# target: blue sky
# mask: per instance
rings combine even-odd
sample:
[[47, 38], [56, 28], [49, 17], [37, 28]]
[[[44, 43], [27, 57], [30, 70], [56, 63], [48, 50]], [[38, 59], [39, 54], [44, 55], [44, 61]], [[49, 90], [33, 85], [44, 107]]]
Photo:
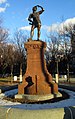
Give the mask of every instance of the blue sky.
[[27, 18], [32, 11], [32, 7], [38, 4], [42, 6], [45, 10], [43, 14], [39, 17], [41, 17], [42, 25], [44, 29], [43, 29], [41, 29], [41, 38], [45, 38], [46, 33], [45, 35], [47, 29], [44, 28], [46, 28], [50, 27], [52, 24], [56, 24], [62, 22], [62, 17], [64, 21], [65, 23], [65, 21], [70, 19], [71, 21], [73, 18], [73, 22], [75, 22], [75, 0], [0, 0], [0, 16], [3, 17], [4, 23], [3, 23], [5, 27], [9, 29], [11, 34], [12, 35], [16, 29], [18, 29], [23, 28], [29, 32], [29, 25], [27, 19]]

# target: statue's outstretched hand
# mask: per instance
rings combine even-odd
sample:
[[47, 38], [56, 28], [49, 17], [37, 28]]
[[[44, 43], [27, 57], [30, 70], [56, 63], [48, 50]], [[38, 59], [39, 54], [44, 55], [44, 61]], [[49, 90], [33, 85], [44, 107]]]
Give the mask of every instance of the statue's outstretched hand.
[[39, 5], [37, 5], [37, 7], [42, 7]]
[[44, 11], [43, 7], [39, 5], [35, 6], [38, 7], [39, 7], [43, 10], [41, 11]]

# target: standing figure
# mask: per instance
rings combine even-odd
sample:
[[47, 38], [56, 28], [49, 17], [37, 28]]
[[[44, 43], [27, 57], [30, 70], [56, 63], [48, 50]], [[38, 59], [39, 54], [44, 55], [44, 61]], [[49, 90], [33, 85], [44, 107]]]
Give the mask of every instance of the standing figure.
[[[38, 36], [37, 40], [39, 40], [40, 36], [40, 34], [41, 22], [39, 17], [40, 13], [41, 15], [43, 11], [44, 13], [44, 11], [43, 7], [42, 7], [38, 5], [36, 7], [35, 5], [32, 9], [33, 11], [34, 12], [30, 14], [28, 20], [31, 22], [28, 24], [32, 25], [31, 28], [31, 33], [30, 31], [31, 40], [34, 34], [34, 29], [37, 28], [37, 32], [38, 30], [37, 35]], [[37, 7], [41, 8], [41, 10], [37, 12]]]

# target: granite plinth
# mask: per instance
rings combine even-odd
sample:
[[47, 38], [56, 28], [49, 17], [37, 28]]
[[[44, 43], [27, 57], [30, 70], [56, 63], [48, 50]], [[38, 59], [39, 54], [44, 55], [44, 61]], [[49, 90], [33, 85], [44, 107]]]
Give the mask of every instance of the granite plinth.
[[37, 95], [55, 94], [58, 93], [58, 87], [57, 83], [56, 83], [52, 81], [52, 77], [50, 73], [48, 71], [46, 67], [46, 62], [44, 58], [44, 52], [46, 47], [46, 43], [42, 41], [30, 41], [25, 43], [25, 47], [27, 51], [27, 67], [26, 72], [23, 77], [23, 81], [20, 85], [19, 83], [18, 90], [18, 94], [22, 94], [20, 95], [24, 94]]

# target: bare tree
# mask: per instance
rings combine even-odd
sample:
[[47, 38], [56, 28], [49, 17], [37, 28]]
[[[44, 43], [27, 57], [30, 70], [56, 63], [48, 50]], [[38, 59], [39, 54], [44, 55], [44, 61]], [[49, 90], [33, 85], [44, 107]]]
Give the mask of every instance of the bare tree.
[[63, 27], [61, 31], [61, 29], [57, 29], [59, 30], [55, 32], [50, 32], [49, 36], [48, 39], [49, 37], [48, 49], [50, 53], [49, 52], [51, 58], [54, 54], [55, 60], [56, 58], [57, 68], [57, 73], [59, 73], [58, 67], [58, 63], [61, 58], [61, 57], [65, 58], [67, 67], [67, 81], [69, 81], [69, 63], [70, 59], [71, 47], [71, 40], [73, 36], [73, 35], [75, 32], [74, 28], [72, 24], [70, 24], [67, 26], [66, 27], [63, 23]]
[[15, 62], [15, 58], [16, 60], [15, 55], [15, 46], [11, 44], [6, 44], [3, 49], [4, 51], [3, 58], [4, 56], [4, 65], [3, 63], [4, 67], [6, 67], [10, 66], [11, 72], [11, 78], [13, 74], [13, 66]]
[[22, 75], [22, 65], [24, 58], [25, 60], [26, 55], [26, 51], [24, 47], [24, 44], [27, 40], [27, 35], [23, 32], [20, 30], [18, 31], [16, 31], [14, 35], [14, 42], [17, 48], [17, 55], [18, 61], [20, 65], [20, 75]]
[[2, 26], [3, 21], [0, 17], [0, 43], [2, 43], [6, 41], [9, 35], [8, 30], [9, 29], [7, 29]]
[[63, 39], [64, 47], [64, 56], [66, 57], [67, 65], [67, 81], [71, 82], [70, 81], [69, 71], [70, 67], [69, 69], [70, 65], [70, 61], [71, 57], [72, 47], [71, 48], [72, 44], [73, 39], [72, 39], [75, 33], [75, 28], [74, 30], [75, 26], [74, 28], [75, 25], [70, 23], [69, 22], [68, 26], [65, 26], [63, 23], [63, 31], [59, 31], [59, 32], [61, 36], [62, 41]]
[[[49, 36], [48, 35], [49, 41], [47, 45], [47, 50], [48, 48], [46, 56], [49, 57], [51, 61], [54, 60], [56, 64], [56, 72], [55, 70], [56, 74], [60, 75], [59, 74], [59, 69], [58, 64], [63, 53], [63, 48], [60, 37], [60, 34], [56, 33], [55, 34], [51, 32]], [[50, 56], [48, 56], [48, 55], [49, 55]], [[49, 60], [49, 59], [48, 58], [48, 60]]]
[[8, 35], [8, 30], [7, 29], [3, 27], [3, 20], [0, 16], [0, 62], [1, 68], [2, 66], [4, 70], [5, 66], [4, 63], [4, 59], [5, 57], [4, 58], [6, 44], [6, 40], [8, 39], [9, 33]]

